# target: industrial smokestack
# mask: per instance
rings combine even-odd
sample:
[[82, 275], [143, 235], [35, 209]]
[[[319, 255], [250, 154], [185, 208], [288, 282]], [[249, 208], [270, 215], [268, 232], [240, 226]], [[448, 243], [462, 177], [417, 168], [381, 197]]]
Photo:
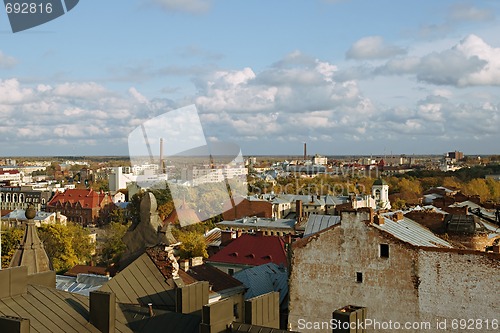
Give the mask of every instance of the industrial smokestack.
[[304, 161], [307, 159], [307, 145], [304, 141], [304, 159], [303, 157]]
[[163, 166], [163, 138], [160, 138], [160, 148], [159, 165], [159, 173], [162, 174], [163, 172], [164, 167]]

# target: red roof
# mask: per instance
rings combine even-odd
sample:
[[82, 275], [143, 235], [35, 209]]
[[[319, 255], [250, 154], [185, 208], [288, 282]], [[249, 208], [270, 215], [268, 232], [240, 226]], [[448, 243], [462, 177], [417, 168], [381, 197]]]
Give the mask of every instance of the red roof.
[[217, 253], [210, 257], [207, 261], [212, 262], [247, 265], [256, 266], [272, 262], [278, 265], [287, 265], [287, 257], [285, 247], [285, 243], [282, 238], [275, 236], [265, 236], [249, 234], [244, 234], [233, 241]]
[[0, 175], [9, 174], [18, 174], [21, 172], [18, 170], [0, 170]]
[[85, 189], [68, 189], [63, 192], [59, 192], [49, 201], [48, 206], [55, 206], [59, 201], [62, 205], [68, 202], [73, 205], [77, 202], [81, 203], [82, 208], [98, 208], [104, 199], [108, 194]]

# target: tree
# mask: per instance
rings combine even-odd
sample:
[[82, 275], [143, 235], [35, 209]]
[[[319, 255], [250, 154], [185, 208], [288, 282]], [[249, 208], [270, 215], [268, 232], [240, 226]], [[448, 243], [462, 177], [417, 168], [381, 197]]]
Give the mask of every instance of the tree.
[[8, 267], [13, 256], [19, 244], [22, 240], [24, 235], [24, 229], [18, 228], [12, 227], [14, 228], [9, 228], [5, 230], [2, 230], [1, 237], [2, 255], [1, 260], [3, 268]]
[[205, 240], [203, 234], [193, 231], [187, 231], [175, 229], [173, 231], [174, 236], [179, 242], [183, 242], [180, 246], [180, 256], [182, 259], [186, 259], [200, 256], [206, 258], [208, 257]]
[[71, 223], [66, 226], [57, 224], [43, 225], [38, 229], [39, 236], [44, 245], [45, 250], [49, 258], [52, 262], [55, 271], [59, 273], [63, 272], [78, 264], [83, 264], [90, 261], [95, 246], [90, 241], [89, 232], [79, 225]]
[[126, 246], [122, 239], [129, 227], [129, 225], [115, 222], [112, 222], [105, 227], [105, 233], [103, 239], [103, 245], [100, 251], [100, 262], [105, 264], [108, 266], [112, 264], [116, 264], [120, 261], [121, 257], [126, 250]]

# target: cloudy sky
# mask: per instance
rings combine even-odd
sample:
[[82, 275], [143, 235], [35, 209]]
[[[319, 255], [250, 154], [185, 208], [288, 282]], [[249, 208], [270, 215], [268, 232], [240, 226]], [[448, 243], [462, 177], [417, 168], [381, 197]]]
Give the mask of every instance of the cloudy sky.
[[197, 107], [207, 140], [238, 143], [244, 154], [302, 154], [302, 142], [308, 142], [308, 152], [330, 155], [347, 154], [440, 154], [452, 150], [462, 150], [466, 154], [500, 154], [500, 0], [475, 1], [315, 0], [292, 1], [176, 0], [82, 0], [74, 9], [58, 19], [24, 32], [12, 33], [5, 10], [0, 10], [0, 155], [128, 155], [128, 133], [142, 123], [168, 111], [193, 104]]

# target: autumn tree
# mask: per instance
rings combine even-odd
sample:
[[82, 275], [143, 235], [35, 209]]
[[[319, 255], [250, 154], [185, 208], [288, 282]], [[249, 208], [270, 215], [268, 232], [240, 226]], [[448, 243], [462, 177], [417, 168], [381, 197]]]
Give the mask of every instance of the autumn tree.
[[204, 258], [208, 257], [205, 240], [203, 235], [195, 231], [189, 231], [174, 229], [173, 232], [174, 237], [180, 242], [182, 243], [179, 248], [181, 258], [186, 259], [200, 256]]
[[2, 230], [1, 237], [2, 255], [1, 259], [2, 267], [8, 267], [13, 256], [19, 244], [22, 240], [24, 235], [24, 229], [20, 228], [13, 227], [5, 230]]
[[39, 236], [44, 245], [45, 250], [51, 261], [56, 272], [63, 272], [78, 264], [84, 264], [90, 261], [95, 247], [90, 240], [89, 231], [77, 224], [69, 223], [67, 226], [58, 224], [42, 225], [38, 230]]

